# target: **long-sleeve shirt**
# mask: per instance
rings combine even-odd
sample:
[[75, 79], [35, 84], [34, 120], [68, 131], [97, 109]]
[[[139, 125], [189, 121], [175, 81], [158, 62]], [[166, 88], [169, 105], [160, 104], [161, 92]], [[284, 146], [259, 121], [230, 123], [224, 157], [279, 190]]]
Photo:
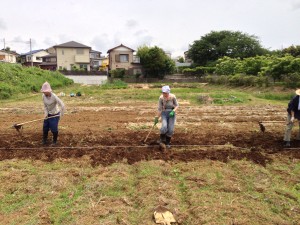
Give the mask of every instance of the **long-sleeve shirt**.
[[300, 108], [299, 99], [299, 95], [298, 95], [294, 97], [293, 98], [290, 102], [289, 102], [287, 110], [290, 115], [292, 110], [294, 112], [294, 116], [296, 119], [300, 119]]
[[164, 98], [162, 94], [159, 98], [158, 106], [158, 110], [159, 112], [166, 111], [171, 111], [176, 107], [180, 105], [178, 103], [176, 97], [174, 94], [169, 94], [169, 95], [168, 99]]
[[[44, 105], [44, 109], [45, 115], [51, 114], [52, 115], [56, 114], [60, 112], [62, 116], [64, 114], [65, 108], [64, 104], [61, 99], [58, 98], [55, 94], [51, 92], [51, 96], [48, 97], [43, 94], [42, 98], [43, 98]], [[60, 110], [59, 108], [60, 105]]]

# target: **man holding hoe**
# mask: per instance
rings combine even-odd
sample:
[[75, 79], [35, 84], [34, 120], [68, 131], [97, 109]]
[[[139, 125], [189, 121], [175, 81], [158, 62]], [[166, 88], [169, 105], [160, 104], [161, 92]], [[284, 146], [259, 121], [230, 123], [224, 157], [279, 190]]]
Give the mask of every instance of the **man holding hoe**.
[[170, 148], [171, 138], [174, 132], [174, 128], [176, 120], [176, 113], [175, 113], [179, 105], [175, 96], [175, 95], [170, 93], [170, 87], [168, 86], [163, 86], [162, 89], [162, 94], [159, 98], [158, 107], [158, 111], [157, 115], [154, 120], [154, 124], [155, 126], [158, 122], [160, 116], [161, 117], [162, 125], [160, 131], [160, 143], [163, 148], [167, 147]]
[[[42, 85], [41, 92], [43, 93], [42, 100], [43, 98], [44, 108], [44, 115], [45, 117], [43, 125], [43, 137], [42, 144], [45, 145], [47, 144], [48, 133], [50, 129], [54, 137], [53, 138], [52, 145], [56, 145], [57, 144], [58, 132], [58, 125], [60, 117], [63, 116], [65, 109], [64, 104], [52, 91], [50, 84], [46, 82]], [[60, 105], [60, 109], [59, 111], [59, 107]]]
[[[287, 110], [287, 121], [284, 138], [284, 147], [290, 147], [291, 145], [291, 141], [290, 143], [291, 138], [292, 128], [293, 128], [295, 119], [298, 119], [296, 120], [300, 121], [300, 101], [299, 102], [300, 96], [300, 89], [299, 89], [295, 91], [296, 95], [290, 102], [289, 102]], [[299, 123], [299, 131], [297, 136], [297, 140], [300, 140], [300, 122]]]

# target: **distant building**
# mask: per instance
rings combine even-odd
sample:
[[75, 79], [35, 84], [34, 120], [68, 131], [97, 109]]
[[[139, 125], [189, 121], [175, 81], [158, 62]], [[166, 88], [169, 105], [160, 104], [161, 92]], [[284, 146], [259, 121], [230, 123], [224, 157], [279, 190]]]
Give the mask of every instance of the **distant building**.
[[57, 70], [57, 58], [56, 53], [52, 53], [48, 55], [42, 57], [42, 61], [44, 61], [39, 65], [41, 69], [50, 70]]
[[193, 63], [193, 60], [188, 57], [188, 51], [185, 51], [184, 54], [185, 63]]
[[49, 54], [46, 50], [42, 49], [38, 49], [40, 50], [35, 50], [25, 53], [19, 55], [21, 64], [25, 66], [29, 66], [33, 65], [34, 66], [38, 66], [43, 62], [42, 57], [47, 55]]
[[62, 44], [53, 46], [55, 50], [57, 58], [57, 69], [60, 70], [72, 70], [74, 67], [89, 71], [91, 70], [90, 63], [90, 55], [91, 47], [84, 45], [74, 41], [70, 41]]
[[169, 51], [164, 51], [166, 55], [170, 58], [171, 58], [171, 52]]
[[93, 50], [91, 50], [90, 53], [90, 62], [91, 70], [98, 71], [101, 65], [101, 52]]
[[109, 63], [109, 67], [108, 65], [109, 70], [125, 69], [127, 75], [131, 75], [142, 74], [142, 67], [140, 63], [140, 59], [139, 57], [134, 55], [135, 50], [134, 50], [122, 44], [120, 45], [115, 47], [107, 51], [108, 55]]
[[0, 51], [0, 62], [11, 63], [17, 63], [17, 57], [20, 55], [18, 54], [14, 51], [6, 50], [7, 49], [3, 49], [1, 50]]

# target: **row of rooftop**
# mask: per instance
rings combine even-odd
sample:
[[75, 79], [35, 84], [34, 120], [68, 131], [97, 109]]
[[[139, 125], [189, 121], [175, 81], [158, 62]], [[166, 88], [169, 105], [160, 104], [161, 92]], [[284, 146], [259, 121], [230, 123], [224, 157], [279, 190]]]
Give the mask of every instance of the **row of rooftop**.
[[[128, 75], [143, 74], [143, 69], [140, 63], [140, 58], [134, 54], [135, 50], [122, 44], [113, 48], [109, 49], [107, 57], [101, 56], [102, 52], [94, 50], [89, 46], [73, 41], [72, 41], [61, 44], [44, 49], [35, 50], [21, 54], [5, 49], [0, 50], [0, 62], [13, 63], [20, 63], [25, 66], [35, 66], [47, 70], [74, 71], [74, 70], [93, 71], [104, 71], [106, 74], [108, 70], [125, 69]], [[170, 57], [171, 57], [171, 53], [165, 53]]]
[[129, 74], [141, 74], [142, 67], [140, 64], [140, 59], [134, 54], [135, 50], [122, 44], [110, 49], [107, 51], [108, 55], [107, 57], [101, 56], [102, 52], [93, 50], [89, 46], [73, 41], [53, 46], [47, 49], [40, 49], [21, 54], [5, 49], [0, 50], [0, 61], [8, 63], [20, 63], [25, 66], [35, 66], [47, 70], [57, 70], [70, 71], [78, 69], [88, 71], [100, 71], [98, 70], [106, 71], [121, 68], [129, 71]]

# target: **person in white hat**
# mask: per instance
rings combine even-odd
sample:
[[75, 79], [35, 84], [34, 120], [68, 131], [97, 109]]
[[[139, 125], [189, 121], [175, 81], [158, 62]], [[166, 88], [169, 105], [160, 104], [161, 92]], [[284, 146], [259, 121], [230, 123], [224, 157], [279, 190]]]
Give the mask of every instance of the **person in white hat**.
[[[292, 98], [293, 99], [289, 102], [287, 110], [287, 123], [284, 136], [284, 147], [290, 147], [291, 145], [291, 134], [294, 123], [296, 118], [299, 122], [300, 120], [300, 100], [299, 102], [300, 96], [300, 89], [299, 89], [295, 91], [296, 95], [296, 96]], [[297, 140], [300, 140], [300, 122], [299, 124], [299, 131], [297, 136]]]
[[[43, 138], [42, 142], [44, 145], [47, 144], [48, 133], [50, 129], [54, 137], [53, 138], [52, 145], [56, 145], [57, 144], [58, 134], [58, 125], [60, 118], [64, 114], [65, 108], [63, 101], [56, 96], [52, 91], [50, 84], [46, 82], [42, 85], [41, 92], [43, 93], [42, 97], [44, 105], [44, 113], [45, 119], [43, 125]], [[46, 119], [49, 117], [53, 117], [53, 118]]]
[[158, 111], [157, 115], [154, 120], [154, 122], [155, 126], [158, 122], [160, 116], [161, 117], [162, 125], [160, 131], [160, 142], [162, 145], [166, 145], [169, 149], [171, 141], [171, 138], [174, 132], [174, 130], [176, 119], [176, 110], [178, 109], [179, 105], [178, 103], [175, 95], [170, 93], [170, 91], [171, 91], [169, 86], [163, 86], [162, 89], [162, 94], [159, 98], [158, 107]]

